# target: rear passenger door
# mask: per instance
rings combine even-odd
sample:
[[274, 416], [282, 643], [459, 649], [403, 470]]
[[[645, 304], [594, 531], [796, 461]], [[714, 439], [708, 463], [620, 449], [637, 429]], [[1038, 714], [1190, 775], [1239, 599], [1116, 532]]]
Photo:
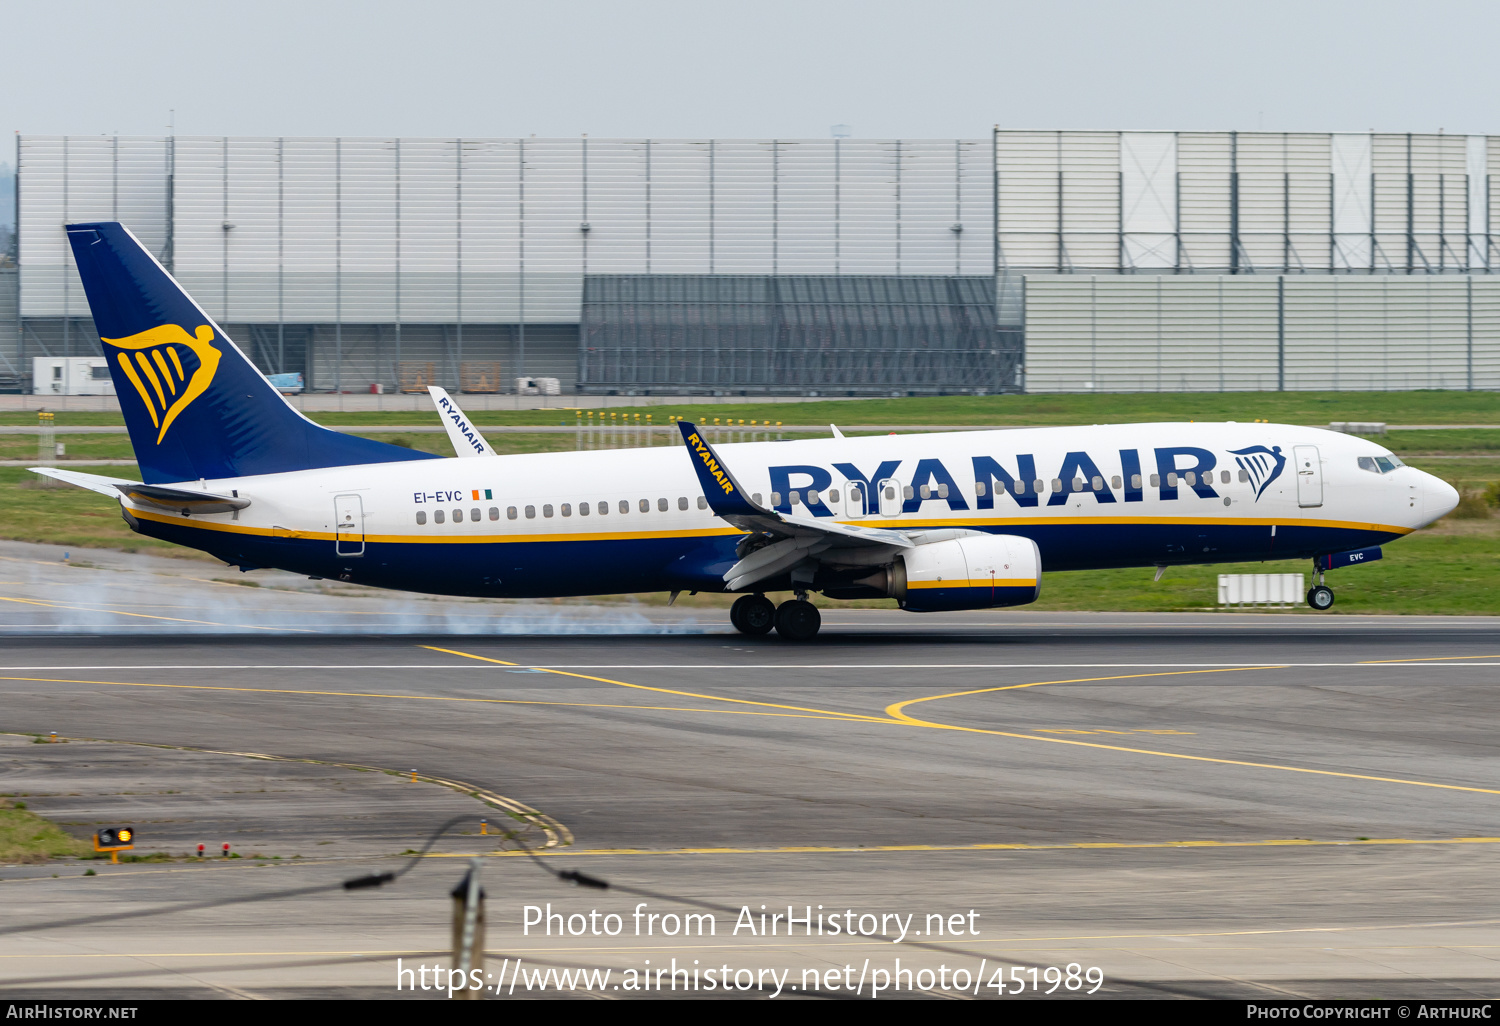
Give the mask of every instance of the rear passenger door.
[[358, 556], [364, 553], [363, 511], [361, 497], [355, 493], [335, 496], [335, 528], [336, 554], [342, 556]]

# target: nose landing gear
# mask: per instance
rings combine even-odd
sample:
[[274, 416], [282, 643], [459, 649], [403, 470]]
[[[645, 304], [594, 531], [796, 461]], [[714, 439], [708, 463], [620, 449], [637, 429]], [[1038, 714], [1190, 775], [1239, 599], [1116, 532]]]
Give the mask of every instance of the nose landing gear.
[[1326, 611], [1334, 604], [1335, 598], [1333, 590], [1324, 584], [1324, 575], [1322, 570], [1318, 570], [1316, 579], [1317, 583], [1308, 591], [1306, 598], [1307, 604], [1316, 611]]

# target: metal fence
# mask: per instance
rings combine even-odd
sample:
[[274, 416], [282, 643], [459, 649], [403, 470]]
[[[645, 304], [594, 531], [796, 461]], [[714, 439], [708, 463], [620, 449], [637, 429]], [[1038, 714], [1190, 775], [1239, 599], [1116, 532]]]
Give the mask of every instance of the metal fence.
[[825, 391], [831, 394], [900, 394], [1014, 391], [1020, 358], [1019, 339], [999, 334], [994, 323], [994, 279], [989, 276], [817, 276], [589, 275], [584, 288], [578, 383], [579, 391], [774, 393]]

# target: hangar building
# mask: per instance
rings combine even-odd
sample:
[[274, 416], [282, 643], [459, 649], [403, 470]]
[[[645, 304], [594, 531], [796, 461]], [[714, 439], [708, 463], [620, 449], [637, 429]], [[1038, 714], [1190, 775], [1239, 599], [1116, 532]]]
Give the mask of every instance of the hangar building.
[[518, 375], [551, 375], [578, 392], [906, 394], [1007, 391], [1500, 388], [1500, 250], [1492, 180], [1500, 166], [1500, 137], [1429, 134], [996, 131], [985, 140], [667, 140], [18, 137], [15, 268], [0, 267], [0, 376], [26, 377], [33, 355], [87, 355], [96, 343], [61, 225], [69, 220], [123, 219], [268, 372], [302, 371], [311, 389], [354, 391], [435, 382], [476, 391], [507, 389]]

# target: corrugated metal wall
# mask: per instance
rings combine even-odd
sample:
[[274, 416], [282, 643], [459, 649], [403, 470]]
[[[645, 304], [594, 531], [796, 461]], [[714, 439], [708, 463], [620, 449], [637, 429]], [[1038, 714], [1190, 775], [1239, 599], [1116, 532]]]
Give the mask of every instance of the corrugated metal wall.
[[815, 389], [838, 393], [894, 394], [1015, 390], [1020, 357], [1019, 338], [1001, 339], [995, 327], [993, 276], [867, 276], [589, 275], [585, 286], [578, 388], [589, 391], [693, 392], [704, 391], [783, 393]]
[[1232, 273], [1328, 271], [1358, 273], [1490, 272], [1500, 267], [1499, 214], [1490, 198], [1494, 177], [1500, 167], [1500, 137], [1428, 134], [1258, 133], [995, 131], [997, 243], [1000, 270]]
[[76, 271], [72, 267], [63, 225], [69, 221], [101, 219], [121, 220], [160, 258], [171, 259], [167, 251], [169, 198], [167, 140], [159, 138], [101, 137], [23, 137], [19, 146], [19, 182], [18, 247], [21, 270], [21, 316], [87, 317], [89, 312]]
[[[82, 313], [60, 226], [67, 220], [118, 218], [127, 222], [217, 319], [247, 323], [578, 323], [584, 273], [795, 274], [991, 274], [991, 150], [983, 140], [825, 140], [355, 139], [22, 137], [22, 307], [27, 318]], [[168, 175], [172, 175], [170, 250], [167, 244]]]
[[1025, 277], [1026, 383], [1027, 391], [1214, 391], [1296, 389], [1371, 390], [1500, 388], [1500, 279], [1469, 275], [1421, 276], [1257, 275], [1029, 275]]
[[22, 374], [19, 334], [19, 305], [18, 274], [15, 268], [0, 268], [0, 381], [15, 379]]

